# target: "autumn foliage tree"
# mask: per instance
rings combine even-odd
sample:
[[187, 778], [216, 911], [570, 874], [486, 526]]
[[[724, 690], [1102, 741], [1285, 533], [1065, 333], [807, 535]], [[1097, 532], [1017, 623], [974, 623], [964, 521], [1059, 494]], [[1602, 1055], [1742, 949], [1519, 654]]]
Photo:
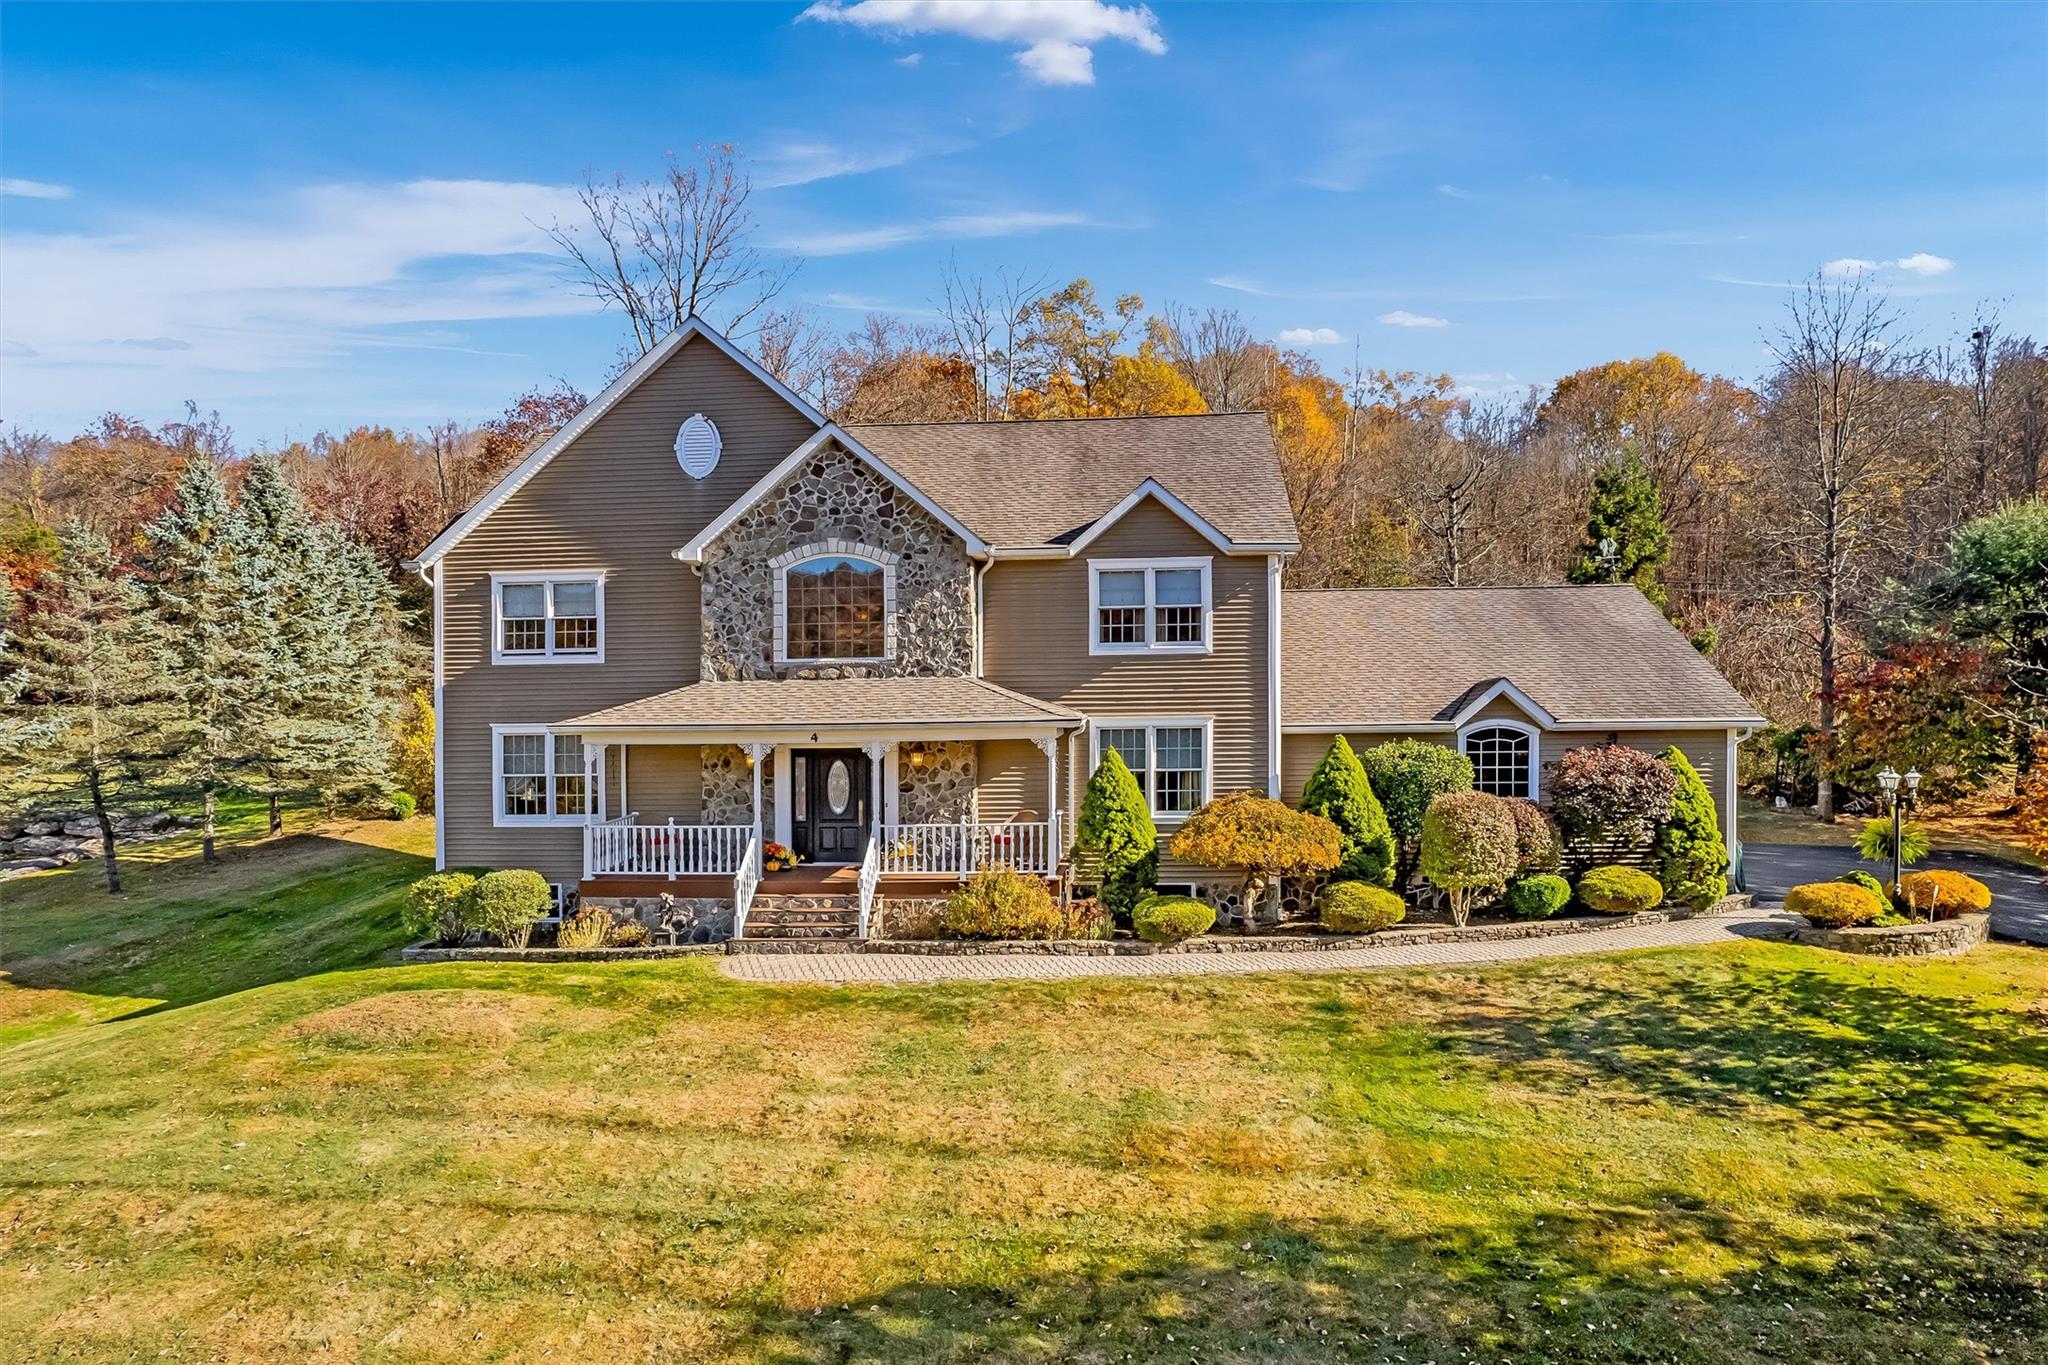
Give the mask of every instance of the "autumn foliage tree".
[[1244, 932], [1254, 932], [1264, 894], [1278, 879], [1327, 873], [1338, 866], [1343, 854], [1342, 835], [1335, 824], [1321, 816], [1300, 811], [1256, 792], [1238, 791], [1213, 799], [1190, 814], [1170, 841], [1169, 852], [1178, 861], [1237, 872], [1241, 879], [1240, 890]]
[[1887, 647], [1863, 666], [1845, 675], [1832, 697], [1838, 722], [1833, 736], [1815, 736], [1815, 756], [1827, 772], [1851, 790], [1869, 793], [1876, 790], [1876, 774], [1888, 764], [1900, 771], [1917, 768], [1922, 777], [1920, 796], [1932, 802], [1946, 801], [1982, 787], [2008, 755], [2000, 710], [2008, 685], [1988, 653], [1940, 637]]

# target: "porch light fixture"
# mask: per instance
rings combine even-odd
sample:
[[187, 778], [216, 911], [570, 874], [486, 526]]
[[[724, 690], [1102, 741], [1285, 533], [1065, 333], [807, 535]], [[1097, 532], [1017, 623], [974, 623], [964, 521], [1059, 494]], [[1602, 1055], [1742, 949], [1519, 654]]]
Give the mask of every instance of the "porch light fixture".
[[924, 754], [922, 749], [913, 749], [910, 756], [910, 760], [913, 767], [922, 767], [924, 760]]

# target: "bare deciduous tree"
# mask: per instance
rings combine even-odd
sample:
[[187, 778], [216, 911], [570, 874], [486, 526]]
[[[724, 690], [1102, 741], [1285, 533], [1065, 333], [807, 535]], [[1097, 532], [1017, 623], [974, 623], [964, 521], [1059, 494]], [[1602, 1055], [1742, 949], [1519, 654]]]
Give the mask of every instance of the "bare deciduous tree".
[[1151, 336], [1167, 360], [1181, 370], [1213, 412], [1243, 411], [1256, 407], [1273, 376], [1276, 357], [1272, 347], [1258, 340], [1241, 314], [1233, 310], [1211, 308], [1202, 313], [1171, 304], [1151, 324]]
[[986, 420], [1009, 415], [1016, 390], [1019, 356], [1030, 332], [1037, 304], [1046, 295], [1046, 278], [999, 272], [993, 282], [961, 272], [954, 258], [941, 271], [941, 297], [936, 301], [955, 354], [965, 360], [974, 370], [977, 393], [975, 419]]
[[588, 178], [578, 197], [588, 221], [574, 225], [553, 224], [545, 230], [567, 256], [572, 277], [590, 294], [625, 314], [632, 336], [620, 351], [629, 365], [693, 315], [701, 316], [727, 334], [742, 333], [745, 323], [779, 294], [798, 264], [770, 262], [752, 243], [755, 221], [749, 206], [752, 187], [735, 146], [719, 144], [699, 149], [698, 160], [687, 162], [670, 153], [661, 177], [633, 184], [618, 172], [608, 179]]

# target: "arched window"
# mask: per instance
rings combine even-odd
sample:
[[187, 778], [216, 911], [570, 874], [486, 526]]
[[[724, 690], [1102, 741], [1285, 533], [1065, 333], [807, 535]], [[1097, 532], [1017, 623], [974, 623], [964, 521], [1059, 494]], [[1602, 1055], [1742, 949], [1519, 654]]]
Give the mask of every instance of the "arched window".
[[791, 564], [784, 569], [784, 651], [787, 661], [881, 659], [888, 655], [889, 572], [885, 565], [860, 557], [842, 554], [824, 554]]
[[1465, 731], [1461, 736], [1461, 749], [1474, 765], [1474, 789], [1497, 796], [1535, 798], [1537, 794], [1535, 759], [1535, 733], [1528, 728], [1508, 723], [1492, 722]]

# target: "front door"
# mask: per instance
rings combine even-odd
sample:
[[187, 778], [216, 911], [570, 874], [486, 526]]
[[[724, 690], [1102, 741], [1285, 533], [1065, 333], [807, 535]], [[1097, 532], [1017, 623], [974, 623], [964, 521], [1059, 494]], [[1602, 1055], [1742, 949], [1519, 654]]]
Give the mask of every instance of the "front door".
[[859, 862], [863, 856], [872, 818], [872, 784], [868, 756], [859, 750], [798, 750], [793, 776], [792, 829], [798, 855], [808, 861], [827, 864]]

